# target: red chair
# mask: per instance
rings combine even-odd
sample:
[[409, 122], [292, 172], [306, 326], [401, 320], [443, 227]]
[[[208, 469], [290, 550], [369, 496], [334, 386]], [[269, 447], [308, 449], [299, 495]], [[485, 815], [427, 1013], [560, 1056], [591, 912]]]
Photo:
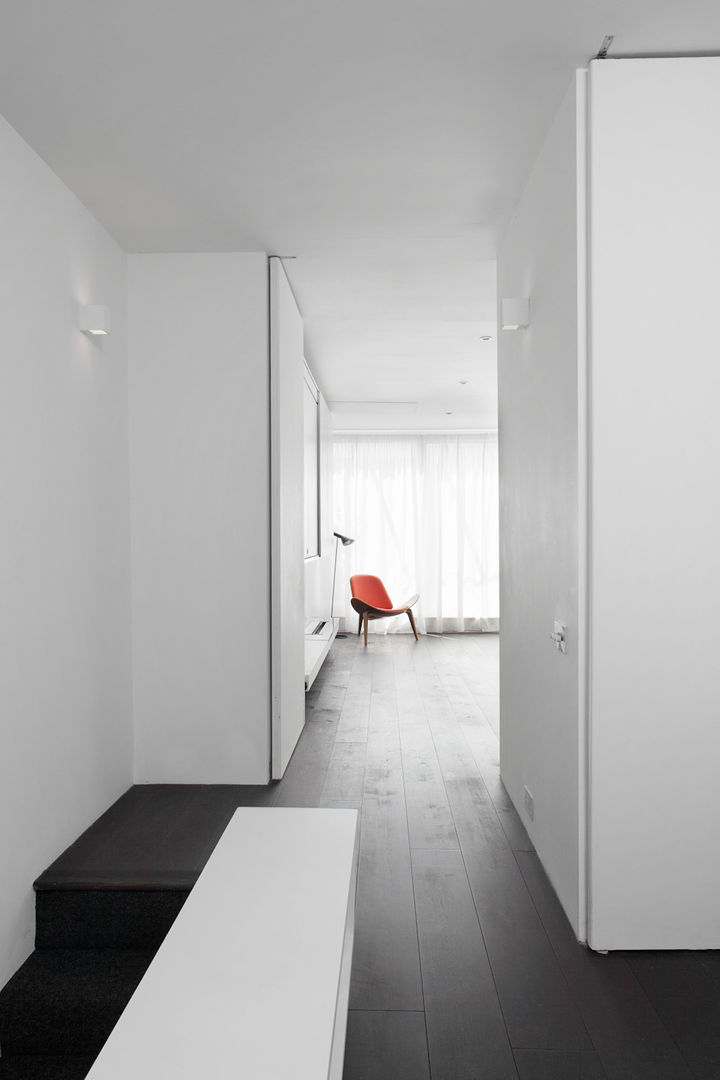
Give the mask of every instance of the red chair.
[[350, 579], [352, 597], [351, 602], [352, 606], [359, 614], [358, 636], [364, 626], [364, 642], [367, 647], [368, 640], [368, 621], [407, 613], [416, 641], [418, 637], [414, 617], [411, 609], [420, 597], [415, 595], [400, 607], [394, 608], [381, 579], [372, 575], [353, 575]]

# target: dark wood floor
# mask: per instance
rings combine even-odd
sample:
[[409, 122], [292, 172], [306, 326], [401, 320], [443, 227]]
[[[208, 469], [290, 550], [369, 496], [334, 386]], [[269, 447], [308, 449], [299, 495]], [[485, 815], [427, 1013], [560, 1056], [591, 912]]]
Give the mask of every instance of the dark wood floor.
[[355, 636], [336, 641], [307, 700], [307, 724], [282, 782], [268, 786], [134, 786], [39, 878], [38, 890], [88, 889], [112, 890], [189, 889], [237, 805], [356, 807], [362, 813], [356, 933], [344, 1080], [720, 1080], [720, 953], [630, 953], [596, 956], [577, 944], [498, 774], [497, 638], [492, 635], [425, 637], [372, 635], [367, 650]]
[[356, 935], [344, 1080], [675, 1080], [720, 1078], [720, 953], [658, 953], [594, 955], [577, 944], [524, 829], [500, 781], [498, 765], [497, 636], [491, 635], [424, 637], [417, 645], [409, 635], [375, 636], [366, 650], [354, 636], [336, 642], [307, 700], [307, 725], [284, 780], [272, 790], [275, 805], [355, 806], [362, 813]]

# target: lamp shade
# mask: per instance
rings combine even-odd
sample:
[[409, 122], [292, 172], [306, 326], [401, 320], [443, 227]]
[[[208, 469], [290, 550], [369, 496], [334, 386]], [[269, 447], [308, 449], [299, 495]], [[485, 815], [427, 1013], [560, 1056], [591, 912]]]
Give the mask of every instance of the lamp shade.
[[110, 313], [108, 308], [102, 305], [79, 305], [78, 320], [79, 329], [85, 333], [93, 335], [107, 335], [110, 331]]
[[337, 532], [333, 532], [335, 537], [342, 542], [343, 546], [348, 546], [354, 543], [356, 541], [353, 539], [343, 535]]
[[502, 326], [503, 330], [516, 330], [527, 327], [530, 322], [530, 306], [529, 299], [525, 298], [510, 298], [502, 300]]

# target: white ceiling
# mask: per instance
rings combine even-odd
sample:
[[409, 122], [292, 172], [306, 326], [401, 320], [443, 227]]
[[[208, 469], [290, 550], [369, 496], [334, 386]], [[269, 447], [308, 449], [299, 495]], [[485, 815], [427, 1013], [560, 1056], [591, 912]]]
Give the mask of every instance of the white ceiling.
[[495, 262], [475, 257], [471, 245], [436, 241], [431, 248], [410, 241], [395, 248], [348, 249], [314, 256], [301, 256], [285, 263], [305, 320], [306, 355], [328, 401], [364, 400], [418, 402], [415, 413], [335, 413], [335, 425], [344, 428], [494, 428], [497, 422]]
[[259, 250], [298, 257], [285, 265], [306, 319], [308, 358], [327, 397], [418, 400], [422, 426], [490, 426], [494, 417], [494, 338], [489, 348], [478, 340], [495, 318], [493, 259], [496, 243], [574, 68], [585, 65], [608, 33], [616, 35], [611, 55], [720, 51], [720, 4], [715, 0], [509, 0], [492, 4], [469, 0], [129, 0], [112, 4], [89, 0], [0, 0], [0, 110], [128, 251]]

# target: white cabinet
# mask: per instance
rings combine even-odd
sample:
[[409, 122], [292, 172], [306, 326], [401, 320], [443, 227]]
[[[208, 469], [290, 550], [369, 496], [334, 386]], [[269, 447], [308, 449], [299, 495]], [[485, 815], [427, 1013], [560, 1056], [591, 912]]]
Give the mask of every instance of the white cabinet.
[[304, 382], [304, 553], [305, 559], [320, 556], [320, 543], [319, 470], [319, 426], [318, 405], [319, 395], [317, 387], [309, 371], [306, 366]]

